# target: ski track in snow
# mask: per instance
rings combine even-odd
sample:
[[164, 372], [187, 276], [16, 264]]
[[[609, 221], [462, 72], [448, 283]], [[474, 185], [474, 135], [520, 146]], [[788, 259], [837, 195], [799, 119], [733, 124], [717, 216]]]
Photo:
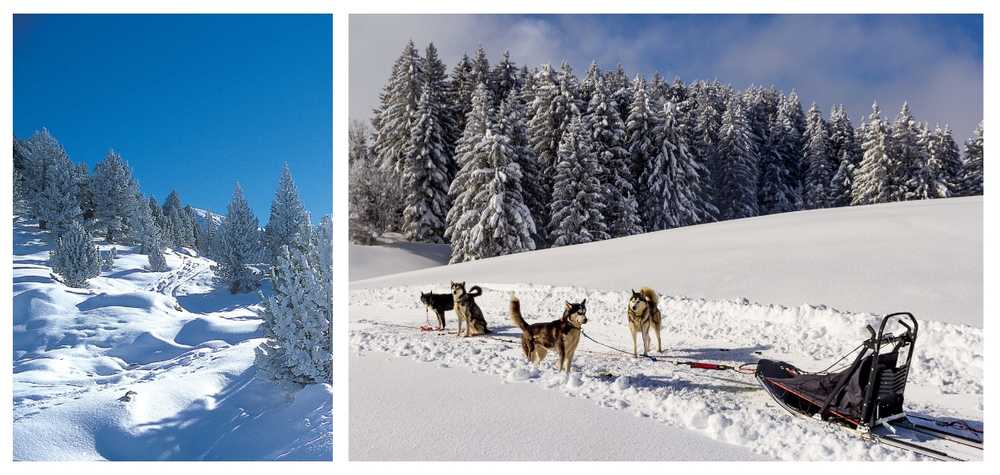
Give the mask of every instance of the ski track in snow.
[[[59, 283], [46, 264], [49, 248], [46, 235], [30, 222], [14, 217], [14, 330], [13, 439], [15, 460], [165, 460], [330, 459], [332, 455], [332, 391], [329, 385], [282, 385], [255, 374], [254, 350], [260, 342], [259, 298], [256, 293], [233, 295], [215, 288], [212, 260], [179, 252], [165, 251], [169, 270], [157, 273], [146, 270], [147, 258], [128, 246], [119, 246], [114, 268], [91, 280], [87, 288], [69, 288]], [[119, 401], [128, 390], [138, 392], [133, 401]]]
[[[726, 371], [705, 371], [672, 364], [664, 359], [711, 361], [735, 366], [765, 358], [789, 361], [806, 371], [820, 371], [857, 346], [867, 335], [865, 325], [878, 323], [880, 316], [842, 312], [825, 306], [788, 307], [753, 303], [747, 300], [703, 300], [665, 295], [660, 305], [664, 315], [663, 355], [655, 354], [655, 336], [651, 338], [656, 361], [620, 354], [581, 338], [571, 377], [555, 372], [555, 357], [551, 353], [538, 369], [526, 362], [519, 344], [520, 332], [509, 320], [510, 293], [516, 292], [528, 323], [557, 319], [565, 301], [577, 302], [586, 297], [589, 322], [584, 331], [599, 341], [629, 351], [632, 343], [626, 325], [627, 293], [529, 284], [480, 284], [485, 292], [478, 300], [493, 331], [491, 337], [458, 338], [454, 333], [418, 331], [415, 327], [425, 323], [425, 311], [417, 298], [428, 286], [357, 289], [351, 291], [351, 350], [357, 354], [374, 351], [445, 367], [456, 367], [496, 376], [503, 383], [528, 384], [580, 398], [639, 417], [647, 417], [673, 427], [691, 430], [717, 440], [748, 448], [763, 456], [787, 460], [920, 460], [922, 456], [864, 441], [848, 431], [795, 417], [778, 407], [758, 385], [753, 376]], [[907, 410], [917, 413], [979, 421], [983, 420], [983, 330], [962, 325], [922, 320], [907, 391]], [[454, 312], [446, 313], [449, 330], [455, 332]]]

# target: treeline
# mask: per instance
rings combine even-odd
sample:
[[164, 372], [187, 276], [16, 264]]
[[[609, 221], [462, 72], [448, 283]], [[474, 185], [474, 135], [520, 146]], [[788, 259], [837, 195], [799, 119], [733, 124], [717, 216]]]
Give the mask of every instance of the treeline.
[[804, 113], [798, 94], [760, 85], [740, 90], [716, 81], [665, 81], [659, 74], [629, 77], [622, 67], [604, 72], [593, 63], [581, 80], [565, 62], [557, 70], [547, 64], [534, 68], [518, 67], [507, 53], [492, 67], [481, 47], [472, 59], [465, 55], [449, 73], [431, 43], [421, 55], [411, 40], [395, 62], [369, 126], [356, 122], [351, 126], [351, 233], [353, 241], [367, 243], [384, 232], [401, 232], [412, 241], [451, 243], [453, 263], [552, 246], [576, 244], [687, 225], [799, 210], [982, 194], [982, 124], [966, 143], [963, 157], [949, 129], [916, 121], [905, 103], [893, 121], [883, 118], [877, 103], [857, 130], [842, 105], [835, 105], [827, 118], [813, 105]]
[[48, 230], [54, 245], [49, 264], [65, 285], [79, 287], [101, 272], [94, 236], [101, 236], [106, 244], [137, 245], [139, 253], [148, 255], [149, 271], [160, 272], [168, 270], [163, 250], [189, 248], [217, 262], [213, 269], [218, 282], [233, 293], [255, 291], [265, 275], [272, 279], [273, 294], [263, 299], [263, 331], [268, 340], [257, 349], [258, 364], [277, 378], [305, 382], [330, 382], [332, 317], [332, 221], [327, 215], [314, 227], [301, 201], [287, 165], [283, 168], [266, 228], [261, 229], [237, 182], [225, 218], [218, 220], [208, 212], [200, 219], [193, 207], [184, 204], [176, 191], [172, 191], [161, 205], [153, 197], [144, 195], [127, 162], [112, 150], [90, 172], [85, 164], [74, 164], [62, 146], [45, 128], [25, 140], [14, 139], [14, 207], [36, 219], [40, 229]]

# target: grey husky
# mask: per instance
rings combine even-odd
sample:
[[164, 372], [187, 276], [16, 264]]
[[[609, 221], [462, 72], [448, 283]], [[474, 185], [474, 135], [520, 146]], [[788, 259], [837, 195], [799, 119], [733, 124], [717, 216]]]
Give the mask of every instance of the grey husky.
[[[456, 314], [458, 322], [458, 336], [463, 337], [482, 335], [489, 333], [484, 315], [481, 309], [475, 301], [475, 297], [482, 295], [482, 290], [477, 286], [473, 286], [467, 291], [465, 287], [465, 282], [451, 282], [451, 288], [454, 301], [454, 310]], [[465, 333], [462, 332], [462, 324], [465, 323]]]

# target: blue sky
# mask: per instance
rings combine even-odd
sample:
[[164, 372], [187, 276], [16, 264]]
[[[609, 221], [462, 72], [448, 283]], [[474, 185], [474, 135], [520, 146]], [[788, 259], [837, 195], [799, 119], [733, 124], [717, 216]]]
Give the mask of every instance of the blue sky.
[[301, 196], [315, 220], [331, 212], [331, 16], [322, 15], [14, 15], [14, 136], [21, 139], [46, 126], [65, 147], [73, 162], [85, 162], [92, 168], [113, 147], [129, 162], [144, 192], [162, 200], [174, 188], [186, 204], [224, 213], [237, 179], [262, 223], [266, 222], [283, 161], [289, 164]]
[[394, 61], [407, 40], [412, 38], [422, 50], [432, 40], [450, 69], [465, 51], [471, 54], [482, 44], [494, 64], [506, 48], [519, 65], [557, 64], [566, 59], [581, 76], [593, 59], [604, 69], [623, 64], [630, 75], [639, 72], [648, 75], [657, 70], [670, 79], [677, 75], [683, 80], [716, 79], [740, 88], [753, 84], [773, 84], [784, 90], [796, 89], [807, 108], [813, 100], [826, 115], [833, 104], [845, 104], [852, 120], [868, 114], [873, 100], [878, 100], [886, 116], [893, 117], [907, 99], [918, 120], [952, 125], [960, 142], [970, 135], [983, 116], [983, 24], [981, 15], [352, 15], [350, 19], [350, 112], [352, 119], [367, 119]]

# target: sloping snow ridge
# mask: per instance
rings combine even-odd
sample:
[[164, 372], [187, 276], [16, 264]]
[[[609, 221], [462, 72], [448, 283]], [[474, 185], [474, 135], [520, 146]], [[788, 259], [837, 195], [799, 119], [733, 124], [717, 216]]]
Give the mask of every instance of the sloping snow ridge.
[[255, 373], [254, 350], [261, 342], [258, 296], [254, 293], [234, 295], [214, 287], [211, 259], [166, 251], [167, 272], [146, 271], [147, 258], [128, 246], [118, 246], [114, 268], [89, 281], [88, 288], [69, 288], [58, 282], [46, 264], [49, 248], [46, 234], [32, 223], [14, 217], [13, 450], [15, 460], [330, 460], [332, 456], [332, 391], [330, 385], [285, 386]]
[[[959, 199], [863, 207], [849, 210], [844, 227], [867, 221], [875, 228], [841, 233], [833, 223], [818, 227], [816, 214], [838, 214], [838, 210], [792, 213], [785, 217], [757, 218], [770, 224], [724, 223], [701, 226], [700, 231], [678, 230], [392, 275], [351, 283], [351, 347], [357, 361], [380, 353], [445, 368], [423, 382], [447, 387], [457, 401], [493, 398], [486, 382], [465, 388], [440, 373], [463, 370], [494, 377], [495, 385], [522, 384], [555, 392], [658, 423], [677, 432], [663, 436], [663, 444], [686, 444], [691, 433], [732, 447], [732, 452], [718, 458], [751, 458], [744, 454], [783, 460], [914, 460], [923, 458], [908, 452], [864, 441], [850, 432], [793, 416], [776, 405], [749, 374], [691, 369], [673, 361], [706, 361], [736, 366], [766, 358], [788, 361], [809, 372], [826, 368], [867, 338], [865, 325], [879, 322], [883, 306], [865, 311], [866, 296], [851, 293], [858, 286], [827, 265], [798, 267], [801, 261], [780, 258], [804, 251], [798, 241], [813, 242], [823, 261], [865, 272], [876, 267], [894, 275], [869, 293], [881, 293], [898, 302], [922, 289], [936, 299], [923, 298], [924, 305], [941, 312], [914, 312], [921, 324], [906, 395], [907, 411], [939, 418], [958, 418], [981, 428], [983, 417], [983, 351], [982, 314], [945, 311], [952, 308], [981, 309], [982, 282], [981, 199]], [[587, 340], [581, 341], [571, 377], [556, 373], [552, 354], [537, 369], [526, 362], [519, 344], [520, 332], [509, 320], [510, 294], [517, 294], [528, 322], [558, 319], [565, 302], [588, 301], [587, 334], [602, 343], [631, 352], [632, 345], [626, 322], [627, 288], [650, 285], [662, 294], [664, 353], [651, 352], [657, 361], [622, 354]], [[418, 300], [420, 291], [448, 292], [448, 280], [466, 280], [485, 289], [478, 301], [494, 333], [488, 337], [460, 338], [454, 334], [455, 316], [447, 312], [448, 332], [421, 332], [415, 328], [428, 318]], [[632, 439], [631, 432], [611, 426], [598, 435], [609, 448], [559, 454], [564, 459], [704, 459], [710, 455], [699, 451], [621, 456], [612, 447]], [[391, 440], [420, 434], [421, 414], [406, 420], [384, 420], [351, 427], [352, 439], [389, 440], [386, 452], [406, 453], [405, 447], [393, 449]], [[679, 281], [667, 269], [695, 272], [699, 284], [715, 279], [730, 290], [739, 286], [746, 294], [712, 298], [694, 297], [675, 291], [683, 285], [661, 286], [666, 281]], [[665, 245], [684, 241], [669, 234], [680, 231], [704, 245], [718, 246], [731, 257], [696, 265]], [[753, 262], [753, 271], [766, 276], [732, 286], [726, 262]], [[764, 256], [750, 256], [739, 249], [739, 238], [760, 239], [761, 233], [780, 237], [780, 245], [754, 242], [753, 250], [777, 249]], [[454, 408], [430, 412], [461, 427], [470, 415]], [[475, 459], [497, 452], [491, 447], [472, 447], [452, 459]], [[502, 415], [512, 427], [533, 423], [522, 412], [512, 408]], [[795, 269], [793, 289], [773, 289], [787, 281], [770, 277]], [[549, 444], [572, 444], [572, 434], [545, 433]], [[789, 304], [768, 302], [763, 296], [781, 294], [786, 302], [800, 288], [804, 296]], [[821, 293], [838, 294], [837, 309], [822, 300], [805, 300]], [[558, 414], [565, 420], [581, 417], [580, 409], [569, 405]], [[846, 250], [863, 241], [865, 250], [884, 249], [883, 253], [863, 255]], [[352, 373], [352, 385], [362, 383], [381, 374]], [[532, 404], [534, 398], [522, 395], [507, 405], [514, 408]], [[380, 397], [407, 404], [408, 391]], [[638, 255], [648, 256], [641, 266], [628, 267]], [[448, 407], [448, 401], [423, 401], [424, 405]], [[384, 455], [373, 449], [358, 457], [377, 458]], [[905, 233], [895, 234], [887, 231], [905, 224]], [[708, 246], [691, 259], [714, 253]], [[352, 413], [368, 403], [352, 401]], [[832, 240], [840, 244], [831, 250], [824, 246]], [[977, 294], [978, 302], [961, 301]], [[911, 310], [906, 306], [894, 306], [890, 310]], [[968, 323], [955, 323], [955, 314]], [[782, 272], [767, 268], [770, 262]]]

